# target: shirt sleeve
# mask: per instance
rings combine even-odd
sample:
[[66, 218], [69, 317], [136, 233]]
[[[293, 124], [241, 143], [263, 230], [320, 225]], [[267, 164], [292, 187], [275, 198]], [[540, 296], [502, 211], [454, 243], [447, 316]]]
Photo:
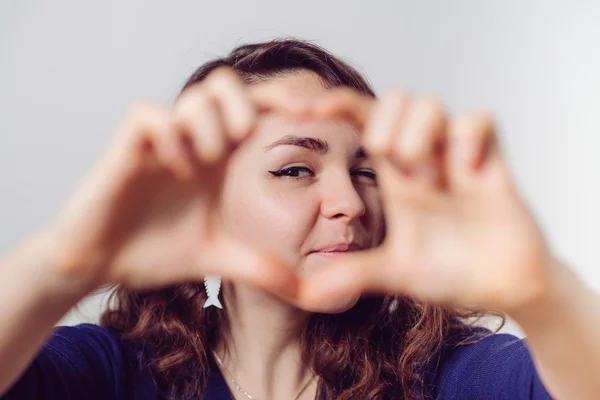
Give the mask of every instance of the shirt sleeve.
[[65, 326], [56, 328], [26, 371], [6, 394], [2, 396], [2, 400], [31, 399], [60, 400], [91, 399], [105, 400], [134, 398], [127, 393], [132, 384], [135, 384], [140, 370], [134, 353], [129, 351], [122, 346], [118, 338], [99, 326], [91, 324], [83, 324], [70, 327]]
[[533, 360], [524, 340], [509, 334], [494, 334], [486, 337], [473, 344], [460, 346], [450, 353], [441, 366], [437, 390], [440, 399], [458, 399], [462, 400], [475, 399], [504, 400], [546, 400], [551, 398], [541, 381], [534, 365]]

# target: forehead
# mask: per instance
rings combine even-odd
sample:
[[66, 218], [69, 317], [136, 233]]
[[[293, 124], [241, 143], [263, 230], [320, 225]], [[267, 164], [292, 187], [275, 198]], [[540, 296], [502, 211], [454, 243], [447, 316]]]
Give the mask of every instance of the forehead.
[[[299, 120], [271, 113], [263, 116], [260, 120], [254, 136], [260, 144], [265, 145], [286, 135], [293, 135], [319, 138], [327, 141], [333, 146], [345, 144], [351, 147], [357, 146], [360, 140], [358, 130], [350, 122], [340, 119]], [[315, 73], [307, 71], [301, 71], [269, 79], [257, 84], [257, 86], [278, 85], [293, 95], [303, 100], [310, 101], [330, 91]]]
[[291, 71], [283, 75], [269, 78], [254, 85], [261, 87], [269, 87], [275, 85], [300, 98], [309, 100], [325, 93], [329, 90], [321, 79], [315, 72], [305, 71]]

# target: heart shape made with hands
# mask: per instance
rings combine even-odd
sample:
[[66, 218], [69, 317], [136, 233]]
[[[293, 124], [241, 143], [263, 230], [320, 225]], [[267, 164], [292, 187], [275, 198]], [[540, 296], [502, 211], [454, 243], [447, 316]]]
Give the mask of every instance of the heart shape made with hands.
[[[304, 309], [318, 312], [364, 293], [401, 294], [435, 302], [507, 311], [535, 298], [548, 287], [551, 258], [541, 231], [519, 196], [501, 154], [492, 119], [483, 113], [449, 119], [439, 101], [427, 97], [412, 99], [402, 92], [392, 92], [378, 100], [345, 88], [335, 88], [308, 103], [295, 101], [292, 93], [281, 93], [278, 85], [248, 89], [232, 70], [215, 72], [203, 82], [185, 91], [172, 110], [147, 106], [135, 111], [119, 131], [112, 151], [103, 158], [82, 189], [71, 198], [65, 211], [58, 216], [57, 265], [64, 271], [75, 273], [95, 259], [94, 279], [146, 288], [199, 279], [211, 274], [241, 280], [263, 288]], [[347, 254], [311, 275], [301, 278], [272, 256], [225, 235], [217, 226], [215, 206], [223, 176], [223, 162], [238, 142], [253, 131], [258, 112], [278, 112], [305, 119], [344, 118], [360, 128], [365, 151], [373, 158], [384, 205], [386, 237], [378, 248]], [[177, 134], [187, 134], [192, 152], [204, 161], [189, 169], [194, 157], [181, 157]]]

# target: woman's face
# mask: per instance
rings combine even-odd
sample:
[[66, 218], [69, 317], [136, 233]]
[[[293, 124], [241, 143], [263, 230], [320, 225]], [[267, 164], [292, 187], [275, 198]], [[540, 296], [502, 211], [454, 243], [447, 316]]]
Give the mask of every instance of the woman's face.
[[[384, 232], [383, 209], [372, 163], [365, 155], [361, 147], [360, 132], [348, 122], [340, 120], [296, 121], [272, 114], [262, 117], [253, 135], [235, 151], [228, 164], [221, 203], [221, 215], [227, 231], [245, 242], [272, 253], [296, 268], [300, 275], [307, 275], [319, 268], [326, 268], [328, 262], [344, 256], [344, 251], [358, 251], [376, 246], [381, 242]], [[301, 72], [267, 80], [257, 85], [280, 85], [303, 99], [313, 99], [327, 91], [314, 73]], [[353, 306], [359, 298], [354, 298], [342, 304], [332, 306], [331, 313], [343, 311]]]

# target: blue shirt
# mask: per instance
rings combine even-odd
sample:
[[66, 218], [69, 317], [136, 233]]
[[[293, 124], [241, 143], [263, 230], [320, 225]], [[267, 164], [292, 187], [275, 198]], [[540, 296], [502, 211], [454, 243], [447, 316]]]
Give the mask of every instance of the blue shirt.
[[[7, 400], [41, 399], [50, 400], [136, 400], [157, 399], [158, 394], [154, 382], [147, 372], [143, 361], [131, 346], [124, 346], [117, 337], [98, 325], [82, 324], [74, 327], [60, 327], [52, 334], [27, 370], [2, 399]], [[439, 366], [428, 383], [432, 387], [437, 398], [458, 400], [477, 399], [536, 400], [551, 399], [540, 380], [524, 341], [510, 334], [496, 334], [484, 338], [473, 344], [461, 346], [441, 356]], [[217, 368], [212, 368], [204, 400], [233, 399], [225, 381]]]

